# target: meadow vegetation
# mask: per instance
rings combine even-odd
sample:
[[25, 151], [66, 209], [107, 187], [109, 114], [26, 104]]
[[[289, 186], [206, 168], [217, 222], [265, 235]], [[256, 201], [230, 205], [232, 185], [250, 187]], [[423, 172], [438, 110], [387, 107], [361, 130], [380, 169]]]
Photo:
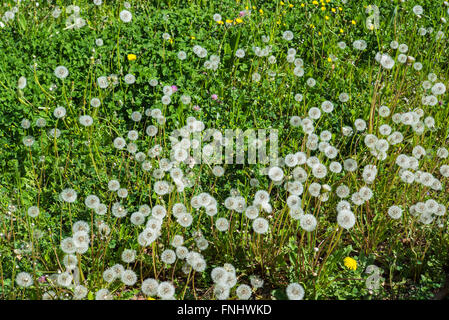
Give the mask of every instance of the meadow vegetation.
[[[261, 1], [237, 0], [120, 1], [3, 0], [0, 9], [0, 299], [431, 299], [445, 281], [449, 266], [449, 243], [447, 214], [449, 165], [449, 110], [446, 89], [449, 77], [448, 32], [449, 5], [446, 1], [286, 0]], [[267, 147], [267, 157], [252, 163], [226, 163], [224, 154], [212, 160], [213, 151], [233, 143], [224, 133], [229, 128], [238, 136], [247, 130], [266, 130], [266, 137], [248, 135], [243, 148], [247, 153]], [[200, 151], [203, 156], [200, 161], [191, 155]]]

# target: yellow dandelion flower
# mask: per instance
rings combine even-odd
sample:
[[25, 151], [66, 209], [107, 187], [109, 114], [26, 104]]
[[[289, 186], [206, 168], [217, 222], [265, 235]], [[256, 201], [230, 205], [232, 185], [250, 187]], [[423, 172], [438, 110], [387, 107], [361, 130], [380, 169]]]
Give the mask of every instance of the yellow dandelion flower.
[[226, 18], [226, 23], [230, 23], [229, 24], [233, 22], [233, 20], [227, 19]]
[[342, 29], [339, 30], [341, 34], [342, 33], [345, 31]]
[[344, 260], [344, 264], [348, 269], [355, 270], [357, 269], [357, 261], [354, 259], [350, 257], [346, 257]]
[[293, 4], [289, 4], [289, 7], [292, 8], [295, 6]]
[[223, 24], [225, 23], [221, 20], [217, 21], [217, 23], [221, 25], [222, 24]]
[[189, 37], [193, 40], [197, 39], [193, 36]]
[[236, 23], [243, 23], [243, 20], [239, 18], [236, 18], [235, 22], [236, 20]]
[[148, 297], [147, 300], [157, 300], [151, 297]]
[[357, 21], [353, 20], [350, 22], [354, 25], [357, 23], [355, 22]]
[[321, 7], [321, 11], [325, 11], [327, 9], [324, 7], [325, 6]]
[[128, 58], [129, 61], [133, 61], [137, 59], [135, 58], [137, 58], [135, 54], [128, 54], [127, 58]]
[[318, 1], [314, 1], [312, 2], [314, 5], [318, 5]]
[[260, 14], [263, 14], [263, 10], [261, 9], [259, 10]]
[[305, 7], [305, 4], [303, 3], [301, 3], [301, 7]]
[[337, 9], [333, 8], [330, 10], [334, 13], [337, 11], [335, 10]]
[[280, 5], [283, 6], [284, 4], [284, 2], [282, 1], [280, 1]]
[[344, 9], [341, 7], [337, 8], [341, 11]]
[[327, 59], [328, 62], [332, 62], [332, 60], [329, 56]]
[[329, 20], [329, 17], [327, 16], [325, 16], [325, 20]]

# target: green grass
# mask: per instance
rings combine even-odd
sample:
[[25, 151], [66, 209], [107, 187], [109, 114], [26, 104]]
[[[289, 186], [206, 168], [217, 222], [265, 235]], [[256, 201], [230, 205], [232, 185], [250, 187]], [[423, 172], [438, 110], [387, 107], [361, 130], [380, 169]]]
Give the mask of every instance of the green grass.
[[[429, 87], [439, 82], [448, 87], [448, 26], [441, 19], [449, 19], [448, 8], [440, 1], [329, 1], [324, 4], [307, 1], [129, 1], [132, 20], [128, 24], [118, 18], [125, 4], [108, 1], [98, 6], [91, 1], [42, 1], [38, 7], [31, 0], [20, 4], [13, 18], [0, 27], [0, 297], [6, 299], [76, 298], [95, 299], [99, 289], [108, 289], [114, 299], [128, 299], [145, 296], [140, 285], [148, 277], [174, 284], [176, 299], [219, 299], [211, 273], [214, 268], [232, 263], [231, 280], [237, 281], [223, 297], [238, 300], [237, 286], [250, 283], [253, 275], [265, 280], [262, 288], [253, 288], [251, 299], [287, 299], [287, 285], [298, 282], [305, 289], [304, 299], [430, 299], [445, 281], [449, 250], [447, 213], [416, 213], [414, 205], [434, 199], [443, 211], [449, 202], [447, 174], [443, 174], [448, 165], [449, 113], [447, 93], [436, 96], [437, 103], [430, 105], [421, 99], [433, 93], [425, 87], [431, 73], [436, 74]], [[327, 166], [327, 176], [317, 179], [308, 164], [286, 166], [279, 162], [285, 177], [278, 183], [265, 174], [269, 164], [224, 164], [224, 176], [213, 175], [213, 164], [172, 163], [186, 176], [185, 189], [178, 189], [168, 171], [157, 176], [163, 158], [169, 159], [173, 145], [169, 135], [190, 123], [191, 117], [223, 133], [228, 129], [278, 129], [280, 158], [300, 151]], [[87, 252], [76, 253], [78, 280], [66, 286], [58, 285], [57, 272], [75, 272], [66, 266], [60, 242], [71, 235], [74, 222], [85, 221], [89, 227]], [[260, 235], [253, 230], [252, 221], [240, 210], [226, 208], [225, 199], [238, 196], [250, 207], [258, 190], [269, 191], [271, 210], [260, 209], [259, 215], [269, 223], [269, 232]], [[130, 217], [143, 205], [165, 207], [166, 211], [158, 238], [146, 247], [137, 239], [146, 226], [133, 224]], [[322, 109], [323, 101], [332, 101], [334, 109], [313, 120], [313, 133], [318, 136], [327, 129], [331, 134], [329, 143], [339, 151], [332, 160], [309, 142], [315, 138], [307, 128], [291, 126], [292, 117], [307, 118], [312, 107]], [[185, 259], [177, 258], [173, 265], [162, 262], [161, 253], [170, 248], [174, 235], [182, 235], [186, 249], [201, 254], [206, 269], [196, 272]], [[317, 227], [307, 232], [287, 204], [289, 195], [285, 182], [302, 181], [301, 212], [315, 216]], [[398, 144], [390, 144], [383, 158], [373, 154], [364, 141], [369, 133], [381, 138], [384, 124], [404, 137]], [[343, 184], [349, 187], [348, 202], [357, 222], [349, 229], [343, 229], [337, 221], [337, 204], [343, 205], [335, 190]], [[426, 152], [409, 171], [416, 181], [405, 184], [396, 161], [399, 155], [415, 156], [419, 145]], [[119, 263], [136, 274], [136, 284], [126, 285], [118, 278], [110, 283], [104, 280], [104, 271]], [[192, 197], [206, 192], [216, 200], [218, 213], [211, 218], [203, 208], [192, 208]], [[136, 153], [115, 148], [113, 142], [121, 136], [144, 154], [152, 170], [144, 171]], [[194, 220], [188, 228], [178, 224], [173, 208], [175, 203], [183, 203]], [[395, 119], [406, 112], [422, 113], [418, 120], [425, 126], [422, 132]], [[329, 164], [352, 158], [359, 164], [355, 171], [330, 172]], [[70, 27], [68, 5], [77, 5], [86, 24], [79, 29]], [[370, 291], [366, 285], [368, 265], [380, 267], [379, 288]], [[372, 13], [365, 10], [370, 3], [379, 6], [379, 29], [370, 30], [365, 23]], [[103, 216], [84, 204], [88, 195], [96, 195], [108, 210]], [[369, 201], [355, 202], [350, 197], [366, 185], [373, 192]], [[378, 52], [390, 55], [395, 61], [393, 69], [383, 68], [375, 58]], [[123, 199], [108, 188], [108, 182], [114, 178], [129, 192]], [[374, 182], [367, 184], [362, 176], [366, 165], [375, 165], [378, 171]], [[162, 179], [175, 187], [166, 195], [157, 195], [154, 184]], [[393, 40], [408, 46], [407, 63], [400, 63], [400, 50], [390, 48]], [[34, 284], [24, 289], [16, 280], [20, 271], [30, 274]], [[61, 192], [68, 187], [76, 191], [77, 199], [72, 204], [61, 200]], [[177, 86], [169, 104], [162, 104], [163, 86]], [[436, 182], [432, 187], [417, 181], [419, 173], [429, 173]], [[121, 260], [124, 249], [136, 250], [136, 259], [129, 264]], [[64, 65], [70, 73], [64, 80], [54, 76], [55, 67]], [[118, 201], [128, 213], [120, 219], [113, 214], [113, 205]], [[288, 49], [296, 49], [295, 59], [302, 58], [304, 75], [296, 77], [301, 61], [288, 58]], [[387, 210], [395, 204], [403, 210], [399, 219], [392, 219]], [[204, 64], [213, 55], [220, 57], [216, 70], [206, 68]], [[343, 259], [350, 256], [358, 262], [355, 271], [345, 267]], [[227, 218], [229, 230], [218, 231], [217, 218]], [[201, 59], [192, 50], [197, 44], [207, 50], [207, 56]], [[78, 119], [83, 115], [91, 116], [94, 124], [84, 127]], [[309, 192], [312, 182], [321, 184], [318, 198]], [[58, 106], [65, 107], [66, 115], [58, 120], [53, 113]], [[100, 89], [97, 78], [107, 76], [111, 85]], [[365, 40], [367, 47], [358, 51], [353, 45], [354, 40]], [[391, 112], [386, 118], [378, 115], [380, 106], [388, 106]], [[5, 1], [0, 16], [15, 6], [14, 1]], [[31, 205], [40, 208], [37, 218], [27, 214]], [[354, 123], [358, 118], [365, 121], [366, 129], [357, 130]], [[418, 3], [425, 11], [419, 18], [412, 10]], [[127, 138], [130, 129], [139, 132], [136, 142]], [[254, 47], [272, 51], [263, 56], [255, 55]], [[202, 251], [196, 240], [205, 237], [208, 247]], [[145, 132], [150, 124], [158, 128], [153, 137]], [[27, 148], [22, 139], [33, 136], [35, 143]], [[297, 167], [302, 167], [309, 177], [300, 180]], [[290, 42], [282, 37], [287, 29], [295, 36]], [[126, 74], [135, 75], [135, 83], [126, 84]], [[53, 127], [61, 131], [59, 138], [48, 133]], [[159, 108], [163, 121], [149, 114]], [[100, 107], [91, 106], [92, 97], [100, 99]], [[26, 77], [27, 85], [20, 89], [19, 77]], [[162, 153], [154, 156], [153, 147], [159, 144]], [[341, 93], [348, 93], [348, 102], [338, 99]], [[141, 113], [141, 121], [131, 119], [134, 112]], [[235, 56], [238, 49], [246, 51], [242, 59]], [[184, 61], [177, 57], [181, 50], [188, 54]], [[46, 119], [43, 128], [35, 124], [39, 118]], [[181, 101], [182, 95], [191, 97], [187, 105]], [[308, 78], [316, 79], [314, 87], [307, 84]], [[213, 21], [217, 12], [224, 23]], [[57, 18], [53, 16], [56, 7], [62, 10]], [[353, 129], [352, 134], [344, 135], [347, 126]]]

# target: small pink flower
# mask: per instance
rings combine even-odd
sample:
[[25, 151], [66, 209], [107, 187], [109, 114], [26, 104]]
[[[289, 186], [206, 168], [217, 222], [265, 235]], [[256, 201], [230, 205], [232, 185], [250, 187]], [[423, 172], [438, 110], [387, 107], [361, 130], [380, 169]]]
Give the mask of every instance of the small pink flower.
[[193, 110], [198, 111], [202, 110], [201, 109], [198, 105], [194, 105], [196, 106], [193, 106]]
[[215, 94], [212, 94], [211, 97], [213, 100], [217, 100], [218, 98], [219, 97]]
[[42, 276], [38, 278], [38, 282], [41, 283], [47, 282], [46, 281], [46, 277], [44, 276]]
[[240, 11], [239, 14], [240, 17], [242, 17], [246, 15], [246, 11]]
[[174, 92], [178, 91], [178, 89], [176, 85], [172, 85], [171, 87], [173, 91]]

